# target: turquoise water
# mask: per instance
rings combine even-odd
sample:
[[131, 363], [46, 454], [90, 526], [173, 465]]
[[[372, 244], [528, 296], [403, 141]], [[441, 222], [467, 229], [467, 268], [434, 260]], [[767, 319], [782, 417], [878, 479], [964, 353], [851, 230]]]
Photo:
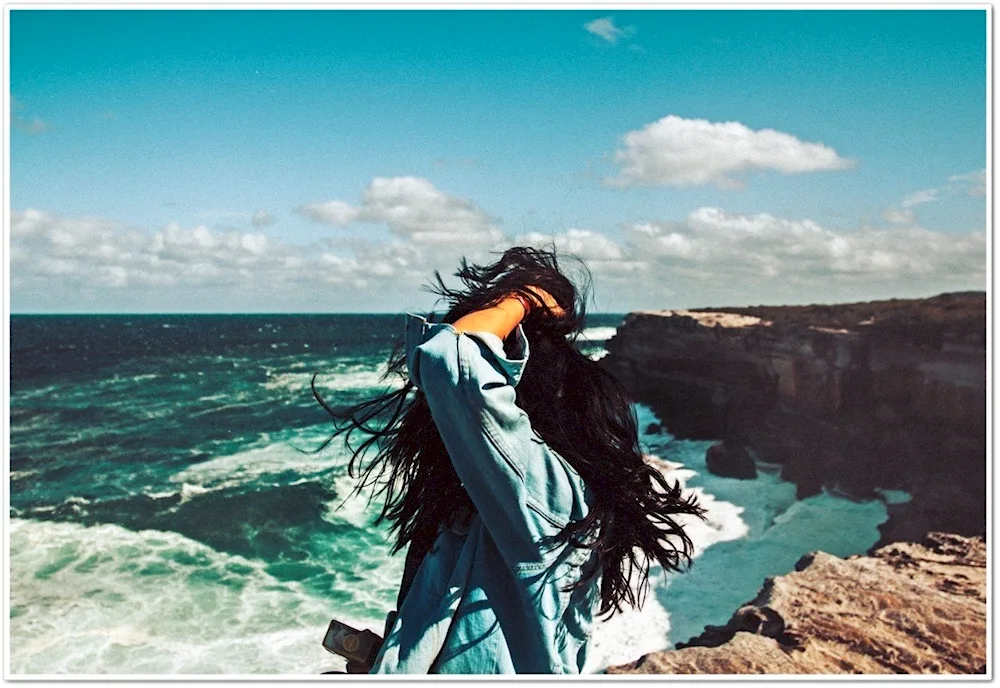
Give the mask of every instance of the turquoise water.
[[[399, 315], [289, 316], [16, 316], [11, 319], [10, 582], [11, 670], [16, 674], [316, 674], [342, 666], [319, 645], [331, 616], [378, 631], [396, 596], [404, 555], [391, 556], [386, 529], [374, 526], [364, 497], [348, 499], [355, 482], [345, 473], [349, 453], [338, 444], [310, 454], [329, 433], [328, 418], [308, 391], [312, 374], [331, 405], [353, 404], [399, 382], [380, 379], [403, 322]], [[796, 502], [793, 486], [766, 472], [754, 482], [719, 478], [704, 471], [705, 442], [681, 442], [665, 434], [643, 436], [649, 454], [668, 462], [662, 469], [701, 493], [710, 510], [708, 523], [691, 524], [700, 555], [689, 574], [658, 579], [643, 609], [622, 614], [596, 629], [590, 671], [629, 660], [697, 634], [706, 623], [723, 623], [739, 604], [753, 596], [765, 576], [787, 572], [801, 555], [818, 547], [842, 556], [863, 551], [877, 539], [876, 526], [886, 518], [883, 502], [856, 503], [826, 494]], [[583, 352], [598, 357], [621, 317], [607, 314], [590, 320]], [[636, 407], [643, 427], [654, 419], [647, 408]]]

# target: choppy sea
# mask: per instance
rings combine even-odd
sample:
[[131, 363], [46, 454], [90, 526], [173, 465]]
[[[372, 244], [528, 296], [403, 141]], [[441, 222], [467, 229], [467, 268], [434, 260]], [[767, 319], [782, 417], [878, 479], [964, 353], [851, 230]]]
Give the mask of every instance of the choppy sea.
[[[395, 600], [404, 554], [391, 556], [386, 527], [375, 527], [364, 496], [349, 498], [354, 483], [345, 470], [349, 454], [342, 443], [313, 454], [332, 428], [308, 389], [312, 374], [330, 404], [347, 407], [395, 384], [380, 379], [394, 340], [402, 336], [402, 315], [183, 315], [21, 316], [10, 318], [10, 670], [15, 674], [256, 674], [313, 675], [342, 668], [342, 662], [320, 646], [331, 617], [378, 631]], [[878, 539], [877, 526], [887, 518], [884, 500], [856, 502], [825, 493], [801, 501], [772, 465], [751, 482], [708, 474], [703, 461], [709, 442], [678, 440], [665, 433], [643, 435], [644, 449], [709, 507], [707, 522], [690, 523], [698, 554], [691, 571], [670, 577], [654, 571], [652, 589], [642, 609], [622, 613], [595, 628], [589, 671], [629, 661], [697, 634], [708, 624], [721, 624], [771, 576], [789, 572], [801, 556], [817, 548], [841, 556], [863, 552]], [[598, 358], [622, 316], [592, 315], [580, 348]], [[646, 407], [636, 406], [641, 430], [657, 420]]]

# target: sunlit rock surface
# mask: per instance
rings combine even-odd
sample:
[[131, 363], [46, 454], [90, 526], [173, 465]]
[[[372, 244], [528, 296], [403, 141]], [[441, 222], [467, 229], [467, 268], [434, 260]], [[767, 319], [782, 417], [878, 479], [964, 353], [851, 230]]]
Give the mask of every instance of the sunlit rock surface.
[[929, 532], [921, 543], [895, 543], [875, 550], [873, 555], [841, 559], [819, 551], [804, 557], [790, 574], [767, 579], [757, 597], [739, 609], [725, 626], [713, 627], [674, 650], [649, 654], [629, 665], [609, 668], [611, 674], [854, 674], [983, 674], [986, 670], [986, 547], [983, 538]]

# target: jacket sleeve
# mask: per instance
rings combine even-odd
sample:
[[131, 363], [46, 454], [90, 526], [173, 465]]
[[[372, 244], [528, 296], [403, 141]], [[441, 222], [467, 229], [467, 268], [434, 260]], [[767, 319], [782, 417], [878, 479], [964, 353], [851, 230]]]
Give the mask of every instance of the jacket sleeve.
[[561, 530], [569, 520], [583, 516], [583, 484], [576, 472], [533, 431], [527, 414], [515, 404], [515, 389], [529, 355], [529, 345], [520, 324], [514, 333], [517, 351], [512, 359], [505, 355], [502, 341], [495, 334], [482, 332], [459, 333], [451, 324], [427, 322], [423, 317], [406, 313], [406, 340], [407, 366], [412, 383], [425, 394], [432, 416], [456, 471], [484, 523], [506, 559], [513, 567], [547, 562], [541, 540]]

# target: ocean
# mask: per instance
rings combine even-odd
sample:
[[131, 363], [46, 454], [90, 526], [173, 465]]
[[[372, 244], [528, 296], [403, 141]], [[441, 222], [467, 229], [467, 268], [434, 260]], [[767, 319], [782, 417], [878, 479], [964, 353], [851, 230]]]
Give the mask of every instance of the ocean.
[[[405, 555], [392, 556], [387, 527], [373, 525], [376, 510], [363, 495], [351, 498], [354, 482], [347, 474], [348, 450], [339, 442], [315, 453], [333, 426], [308, 389], [311, 376], [331, 406], [348, 406], [397, 384], [380, 379], [393, 344], [402, 334], [402, 315], [374, 315], [160, 315], [12, 316], [10, 322], [10, 655], [13, 674], [242, 675], [314, 675], [344, 667], [319, 644], [331, 617], [381, 633], [385, 613], [393, 608]], [[764, 465], [756, 481], [719, 478], [704, 469], [708, 442], [679, 440], [666, 433], [642, 435], [644, 449], [669, 477], [698, 492], [709, 509], [707, 522], [690, 522], [698, 556], [689, 572], [668, 576], [654, 568], [651, 591], [642, 608], [622, 613], [595, 627], [587, 670], [594, 673], [697, 635], [706, 624], [721, 624], [759, 589], [765, 577], [789, 572], [801, 556], [818, 548], [842, 557], [863, 552], [878, 539], [877, 526], [886, 519], [886, 502], [908, 498], [898, 492], [860, 503], [827, 493], [796, 501], [794, 485], [780, 480], [778, 467]], [[590, 315], [581, 351], [597, 359], [623, 316]], [[657, 420], [647, 407], [636, 405], [641, 431]]]

